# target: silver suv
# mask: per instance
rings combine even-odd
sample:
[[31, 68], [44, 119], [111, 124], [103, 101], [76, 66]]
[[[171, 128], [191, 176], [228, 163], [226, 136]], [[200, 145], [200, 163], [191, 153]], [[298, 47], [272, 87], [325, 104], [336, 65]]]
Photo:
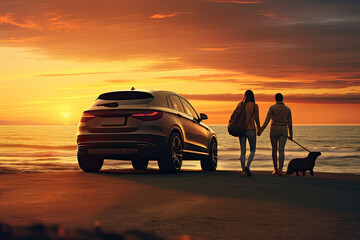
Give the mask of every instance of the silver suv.
[[149, 160], [157, 160], [160, 170], [165, 173], [178, 172], [181, 168], [183, 159], [197, 159], [201, 161], [202, 170], [211, 171], [216, 171], [218, 157], [217, 150], [217, 139], [215, 133], [202, 122], [207, 118], [206, 114], [198, 114], [188, 101], [175, 93], [167, 91], [133, 90], [118, 91], [101, 94], [90, 108], [83, 112], [78, 127], [77, 141], [78, 147], [78, 162], [81, 169], [86, 172], [98, 172], [101, 168], [105, 159], [131, 160], [134, 169], [143, 170], [147, 168]]

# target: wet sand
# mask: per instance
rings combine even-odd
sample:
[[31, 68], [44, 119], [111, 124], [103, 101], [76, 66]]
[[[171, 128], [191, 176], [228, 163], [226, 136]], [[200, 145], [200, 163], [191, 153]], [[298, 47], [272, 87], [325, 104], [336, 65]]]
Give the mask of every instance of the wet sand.
[[12, 174], [0, 175], [0, 221], [14, 225], [28, 225], [36, 223], [51, 224], [58, 224], [66, 228], [92, 228], [94, 221], [99, 220], [103, 230], [121, 232], [127, 229], [137, 229], [151, 231], [162, 238], [173, 239], [177, 236], [189, 235], [193, 239], [360, 239], [360, 175], [346, 174], [315, 173], [315, 177], [289, 176], [283, 177], [273, 176], [268, 172], [254, 172], [252, 177], [242, 177], [238, 171], [219, 171], [215, 172], [183, 171], [178, 174], [161, 174], [156, 170], [140, 171], [120, 170], [102, 172], [98, 174], [90, 174], [79, 172], [20, 174]]

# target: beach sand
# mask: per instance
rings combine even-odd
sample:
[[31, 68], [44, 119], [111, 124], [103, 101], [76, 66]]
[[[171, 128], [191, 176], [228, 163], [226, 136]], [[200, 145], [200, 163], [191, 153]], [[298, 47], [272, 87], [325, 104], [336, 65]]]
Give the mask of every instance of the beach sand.
[[176, 236], [190, 235], [192, 237], [183, 239], [350, 239], [360, 239], [360, 175], [346, 174], [315, 173], [315, 177], [290, 176], [282, 177], [274, 176], [267, 172], [253, 172], [253, 177], [242, 177], [239, 171], [204, 172], [195, 170], [182, 171], [178, 174], [160, 174], [158, 170], [139, 171], [129, 170], [115, 170], [95, 174], [79, 172], [16, 174], [0, 175], [0, 222], [11, 224], [17, 226], [37, 223], [56, 224], [68, 229], [81, 228], [88, 229], [93, 227], [94, 221], [99, 220], [103, 230], [121, 232], [127, 229], [138, 229], [152, 232], [161, 237], [172, 239]]

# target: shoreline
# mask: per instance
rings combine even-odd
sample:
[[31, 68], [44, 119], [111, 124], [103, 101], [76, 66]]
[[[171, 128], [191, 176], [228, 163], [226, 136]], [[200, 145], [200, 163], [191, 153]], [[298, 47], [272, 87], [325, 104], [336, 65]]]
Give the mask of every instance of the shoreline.
[[[318, 172], [314, 171], [314, 178], [321, 178], [343, 180], [356, 180], [360, 181], [360, 173], [333, 172]], [[0, 176], [5, 175], [13, 175], [32, 174], [36, 174], [69, 173], [76, 173], [81, 171], [79, 170], [64, 170], [46, 171], [22, 172], [6, 170], [10, 172], [0, 172]], [[107, 169], [100, 170], [100, 173], [123, 172], [130, 172], [134, 171], [130, 162], [128, 167], [117, 168]], [[272, 169], [266, 169], [262, 168], [254, 170], [251, 170], [252, 173], [266, 175], [272, 175]], [[174, 174], [180, 174], [183, 172], [202, 172], [200, 165], [198, 169], [193, 169], [186, 167], [179, 172]], [[241, 173], [240, 166], [235, 169], [219, 169], [214, 172], [236, 172]], [[158, 167], [153, 167], [149, 166], [143, 173], [149, 172], [157, 172], [161, 174]], [[288, 176], [285, 175], [286, 171], [285, 169], [283, 177], [296, 177], [296, 174], [294, 172], [292, 175]], [[305, 177], [311, 177], [309, 171], [307, 171]], [[301, 172], [299, 174], [299, 178], [303, 177]], [[1, 171], [1, 166], [0, 169]]]
[[[14, 123], [0, 123], [0, 126], [78, 126], [78, 121], [77, 123], [73, 123], [55, 124], [50, 124], [36, 123], [32, 124]], [[308, 123], [310, 124], [303, 123], [305, 124], [293, 124], [293, 126], [360, 126], [360, 124], [352, 123], [354, 124], [314, 124]], [[215, 123], [213, 124], [207, 124], [205, 125], [212, 126], [226, 126], [229, 124], [225, 123], [221, 124]]]
[[15, 174], [0, 175], [0, 222], [18, 226], [40, 223], [48, 225], [56, 224], [68, 229], [81, 228], [87, 229], [92, 228], [95, 221], [100, 221], [103, 231], [123, 232], [128, 229], [137, 229], [151, 232], [166, 239], [176, 239], [175, 236], [190, 236], [195, 239], [288, 239], [290, 235], [292, 239], [339, 239], [358, 239], [360, 235], [360, 200], [360, 176], [352, 174], [316, 173], [314, 177], [306, 176], [275, 176], [266, 171], [253, 171], [253, 177], [240, 177], [240, 171], [227, 171], [205, 172], [198, 170], [184, 170], [177, 174], [161, 174], [158, 170], [138, 171], [127, 169], [123, 170], [109, 170], [94, 174], [79, 171], [67, 172]]

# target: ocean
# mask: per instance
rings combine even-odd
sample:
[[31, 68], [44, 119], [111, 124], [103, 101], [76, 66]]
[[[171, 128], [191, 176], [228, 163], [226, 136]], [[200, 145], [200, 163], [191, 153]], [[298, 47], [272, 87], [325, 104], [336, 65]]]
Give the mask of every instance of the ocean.
[[[79, 171], [76, 154], [76, 125], [0, 125], [0, 174], [71, 171]], [[327, 172], [360, 174], [360, 126], [334, 126], [294, 125], [294, 139], [302, 145], [312, 151], [319, 151], [323, 154], [317, 159], [314, 172]], [[227, 134], [227, 125], [208, 125], [214, 130], [218, 137], [219, 160], [218, 165], [218, 170], [240, 170], [240, 148], [238, 139]], [[272, 171], [271, 148], [269, 137], [269, 126], [257, 140], [256, 154], [251, 166], [251, 170], [261, 170]], [[285, 150], [285, 169], [290, 159], [307, 156], [307, 152], [294, 143], [288, 140]], [[105, 160], [103, 169], [128, 169], [132, 168], [130, 161]], [[184, 161], [182, 169], [201, 169], [199, 161]], [[158, 169], [157, 161], [149, 163], [150, 168]]]

